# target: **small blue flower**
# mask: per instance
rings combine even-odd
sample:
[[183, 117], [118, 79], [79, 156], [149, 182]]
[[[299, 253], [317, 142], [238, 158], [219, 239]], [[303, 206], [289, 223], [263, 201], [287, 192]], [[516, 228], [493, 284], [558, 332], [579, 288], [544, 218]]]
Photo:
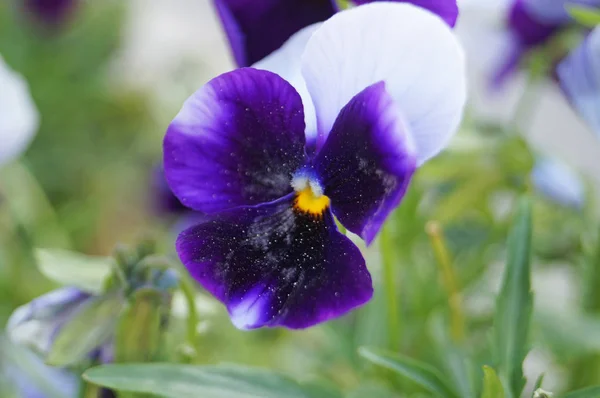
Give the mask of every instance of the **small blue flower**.
[[466, 94], [463, 52], [449, 26], [434, 14], [409, 4], [380, 2], [340, 12], [319, 27], [308, 27], [291, 38], [280, 50], [270, 55], [261, 65], [278, 73], [246, 67], [215, 78], [190, 97], [169, 127], [164, 142], [164, 163], [168, 184], [183, 204], [212, 218], [182, 232], [176, 243], [178, 254], [192, 275], [227, 307], [234, 325], [242, 329], [282, 326], [302, 329], [341, 315], [371, 299], [373, 289], [370, 275], [359, 249], [337, 229], [334, 217], [369, 244], [373, 241], [390, 212], [400, 203], [416, 167], [438, 153], [448, 142], [460, 123]]
[[535, 189], [541, 194], [550, 200], [564, 206], [579, 209], [583, 207], [585, 200], [585, 188], [579, 176], [570, 168], [565, 163], [553, 158], [543, 157], [536, 160], [531, 176]]
[[563, 90], [573, 106], [587, 123], [597, 136], [600, 137], [600, 27], [596, 27], [585, 39], [582, 43], [569, 54], [559, 65], [557, 70], [560, 83]]
[[[296, 32], [312, 24], [326, 20], [338, 11], [337, 0], [266, 0], [262, 1], [250, 0], [214, 0], [215, 7], [221, 20], [230, 43], [235, 60], [238, 66], [249, 66], [259, 61], [280, 47]], [[458, 9], [456, 0], [391, 0], [393, 1], [411, 3], [427, 9], [437, 14], [447, 22], [450, 26], [454, 26], [458, 15]], [[354, 0], [355, 5], [371, 3], [379, 0]]]

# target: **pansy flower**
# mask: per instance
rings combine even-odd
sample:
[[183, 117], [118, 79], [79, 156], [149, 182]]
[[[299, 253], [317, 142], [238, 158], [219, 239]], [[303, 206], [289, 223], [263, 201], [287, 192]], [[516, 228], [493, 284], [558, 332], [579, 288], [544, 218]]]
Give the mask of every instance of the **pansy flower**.
[[558, 78], [564, 93], [569, 99], [572, 105], [592, 129], [597, 136], [600, 137], [600, 27], [596, 27], [585, 39], [582, 43], [569, 54], [559, 65], [557, 69]]
[[[183, 204], [212, 218], [182, 232], [176, 242], [177, 253], [194, 278], [226, 306], [234, 325], [242, 329], [282, 326], [295, 329], [308, 327], [341, 315], [369, 300], [373, 291], [370, 275], [359, 249], [337, 229], [335, 219], [369, 244], [374, 240], [389, 213], [400, 203], [416, 168], [438, 153], [447, 143], [460, 124], [465, 98], [465, 76], [462, 50], [449, 26], [435, 14], [414, 5], [384, 2], [343, 10], [315, 29], [301, 31], [267, 61], [279, 74], [253, 68], [242, 68], [216, 77], [191, 96], [168, 128], [164, 142], [164, 163], [168, 184]], [[301, 50], [302, 56], [290, 56]], [[292, 65], [301, 59], [301, 67]]]
[[503, 60], [494, 72], [492, 79], [492, 85], [497, 87], [503, 84], [517, 69], [524, 57], [534, 49], [546, 44], [554, 37], [568, 27], [574, 23], [567, 10], [567, 4], [578, 4], [590, 6], [600, 6], [599, 0], [575, 0], [571, 1], [561, 0], [513, 0], [507, 16], [507, 33], [509, 44], [509, 48]]
[[39, 123], [39, 116], [30, 94], [28, 85], [22, 76], [11, 70], [4, 62], [1, 56], [0, 57], [0, 163], [0, 167], [19, 156], [27, 147], [37, 130]]
[[[249, 0], [214, 0], [215, 7], [221, 20], [230, 43], [235, 60], [238, 66], [249, 66], [259, 61], [283, 45], [293, 34], [309, 25], [326, 20], [335, 14], [338, 10], [338, 2], [334, 0], [265, 0], [261, 1]], [[398, 2], [407, 2], [423, 7], [439, 15], [451, 26], [455, 24], [458, 14], [458, 8], [455, 0], [391, 0]], [[380, 0], [356, 0], [349, 2], [358, 5], [374, 2]]]

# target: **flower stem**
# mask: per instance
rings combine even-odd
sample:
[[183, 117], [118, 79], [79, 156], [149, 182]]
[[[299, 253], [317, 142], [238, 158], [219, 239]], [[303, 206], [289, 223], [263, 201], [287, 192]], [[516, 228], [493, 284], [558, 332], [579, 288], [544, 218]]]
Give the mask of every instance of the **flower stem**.
[[187, 335], [188, 343], [190, 347], [193, 351], [191, 356], [195, 356], [196, 348], [196, 344], [197, 328], [199, 321], [199, 316], [197, 310], [195, 298], [195, 294], [194, 289], [190, 282], [183, 276], [180, 281], [180, 288], [186, 300], [189, 312], [188, 316], [187, 327]]
[[454, 342], [460, 342], [464, 341], [465, 327], [464, 315], [462, 309], [461, 298], [456, 277], [449, 253], [446, 246], [440, 225], [437, 222], [431, 221], [426, 226], [426, 231], [429, 237], [437, 263], [443, 276], [443, 280], [448, 297], [448, 304], [450, 313], [451, 331], [451, 335]]
[[396, 282], [396, 273], [394, 268], [395, 264], [395, 255], [393, 234], [391, 230], [392, 225], [388, 223], [382, 230], [380, 237], [381, 250], [383, 270], [383, 282], [388, 314], [387, 318], [388, 332], [388, 342], [390, 350], [397, 351], [400, 347], [400, 330], [399, 309], [398, 294]]

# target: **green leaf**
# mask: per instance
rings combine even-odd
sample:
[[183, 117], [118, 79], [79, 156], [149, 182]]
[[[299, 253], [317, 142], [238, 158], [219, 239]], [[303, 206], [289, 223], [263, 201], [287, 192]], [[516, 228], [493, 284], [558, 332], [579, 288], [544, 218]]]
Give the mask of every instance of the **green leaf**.
[[593, 28], [600, 24], [600, 10], [584, 6], [568, 5], [567, 10], [573, 19], [583, 26]]
[[494, 369], [488, 366], [483, 366], [484, 378], [483, 386], [483, 390], [481, 398], [504, 398], [505, 395], [503, 386]]
[[413, 359], [371, 348], [361, 347], [358, 352], [364, 358], [377, 365], [391, 370], [413, 381], [437, 396], [442, 397], [459, 397], [450, 387], [447, 380], [434, 368], [426, 364]]
[[126, 309], [120, 318], [116, 333], [115, 346], [115, 362], [119, 363], [134, 362], [151, 362], [155, 360], [160, 347], [160, 339], [161, 307], [164, 301], [161, 292], [151, 289], [140, 289], [133, 295], [131, 303]]
[[544, 378], [544, 373], [541, 373], [536, 380], [536, 382], [534, 386], [534, 392], [539, 389], [541, 388]]
[[567, 394], [562, 398], [598, 398], [600, 395], [600, 386], [592, 386], [594, 387], [590, 387], [574, 391]]
[[267, 370], [237, 366], [198, 366], [174, 364], [140, 364], [136, 365], [109, 365], [97, 367], [89, 370], [84, 374], [84, 378], [89, 382], [117, 390], [144, 393], [150, 393], [169, 398], [283, 398], [321, 398], [312, 394], [298, 383], [285, 376]]
[[34, 252], [39, 271], [48, 278], [63, 285], [74, 286], [82, 290], [92, 294], [100, 294], [103, 292], [106, 280], [112, 274], [112, 259], [105, 257], [93, 257], [69, 251], [56, 249], [38, 249]]
[[525, 381], [522, 369], [522, 363], [527, 353], [527, 343], [532, 307], [532, 298], [530, 276], [531, 239], [532, 231], [531, 202], [527, 197], [520, 200], [518, 212], [508, 239], [508, 258], [502, 287], [496, 302], [496, 310], [494, 322], [495, 346], [495, 352], [497, 356], [499, 373], [505, 387], [506, 397], [518, 397], [523, 389]]
[[93, 350], [104, 343], [113, 335], [115, 324], [123, 306], [123, 299], [121, 294], [116, 292], [109, 295], [91, 298], [66, 324], [59, 332], [55, 339], [47, 358], [46, 362], [53, 366], [63, 367], [74, 364], [83, 359]]

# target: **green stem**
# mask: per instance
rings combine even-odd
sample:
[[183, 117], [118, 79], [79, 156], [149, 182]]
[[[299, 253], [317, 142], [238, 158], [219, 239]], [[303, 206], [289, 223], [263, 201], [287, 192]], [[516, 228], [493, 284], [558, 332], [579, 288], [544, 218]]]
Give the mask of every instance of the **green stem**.
[[396, 273], [394, 268], [396, 264], [395, 259], [395, 251], [393, 245], [393, 234], [391, 230], [391, 224], [386, 224], [383, 229], [380, 236], [380, 240], [383, 270], [383, 278], [384, 290], [386, 298], [388, 314], [387, 318], [388, 330], [388, 342], [390, 350], [397, 351], [400, 347], [400, 330], [399, 309], [398, 294], [396, 280]]
[[197, 326], [199, 322], [199, 316], [197, 310], [195, 298], [195, 291], [193, 287], [189, 281], [185, 278], [181, 278], [180, 285], [181, 290], [186, 300], [189, 312], [187, 325], [188, 343], [193, 350], [192, 355], [195, 355], [196, 350], [196, 346]]
[[465, 331], [465, 324], [464, 315], [462, 309], [462, 301], [456, 275], [452, 263], [451, 258], [445, 243], [441, 228], [437, 222], [429, 222], [426, 227], [426, 231], [429, 236], [436, 260], [442, 274], [444, 283], [448, 298], [448, 305], [450, 313], [451, 327], [451, 335], [454, 342], [459, 343], [464, 341]]

